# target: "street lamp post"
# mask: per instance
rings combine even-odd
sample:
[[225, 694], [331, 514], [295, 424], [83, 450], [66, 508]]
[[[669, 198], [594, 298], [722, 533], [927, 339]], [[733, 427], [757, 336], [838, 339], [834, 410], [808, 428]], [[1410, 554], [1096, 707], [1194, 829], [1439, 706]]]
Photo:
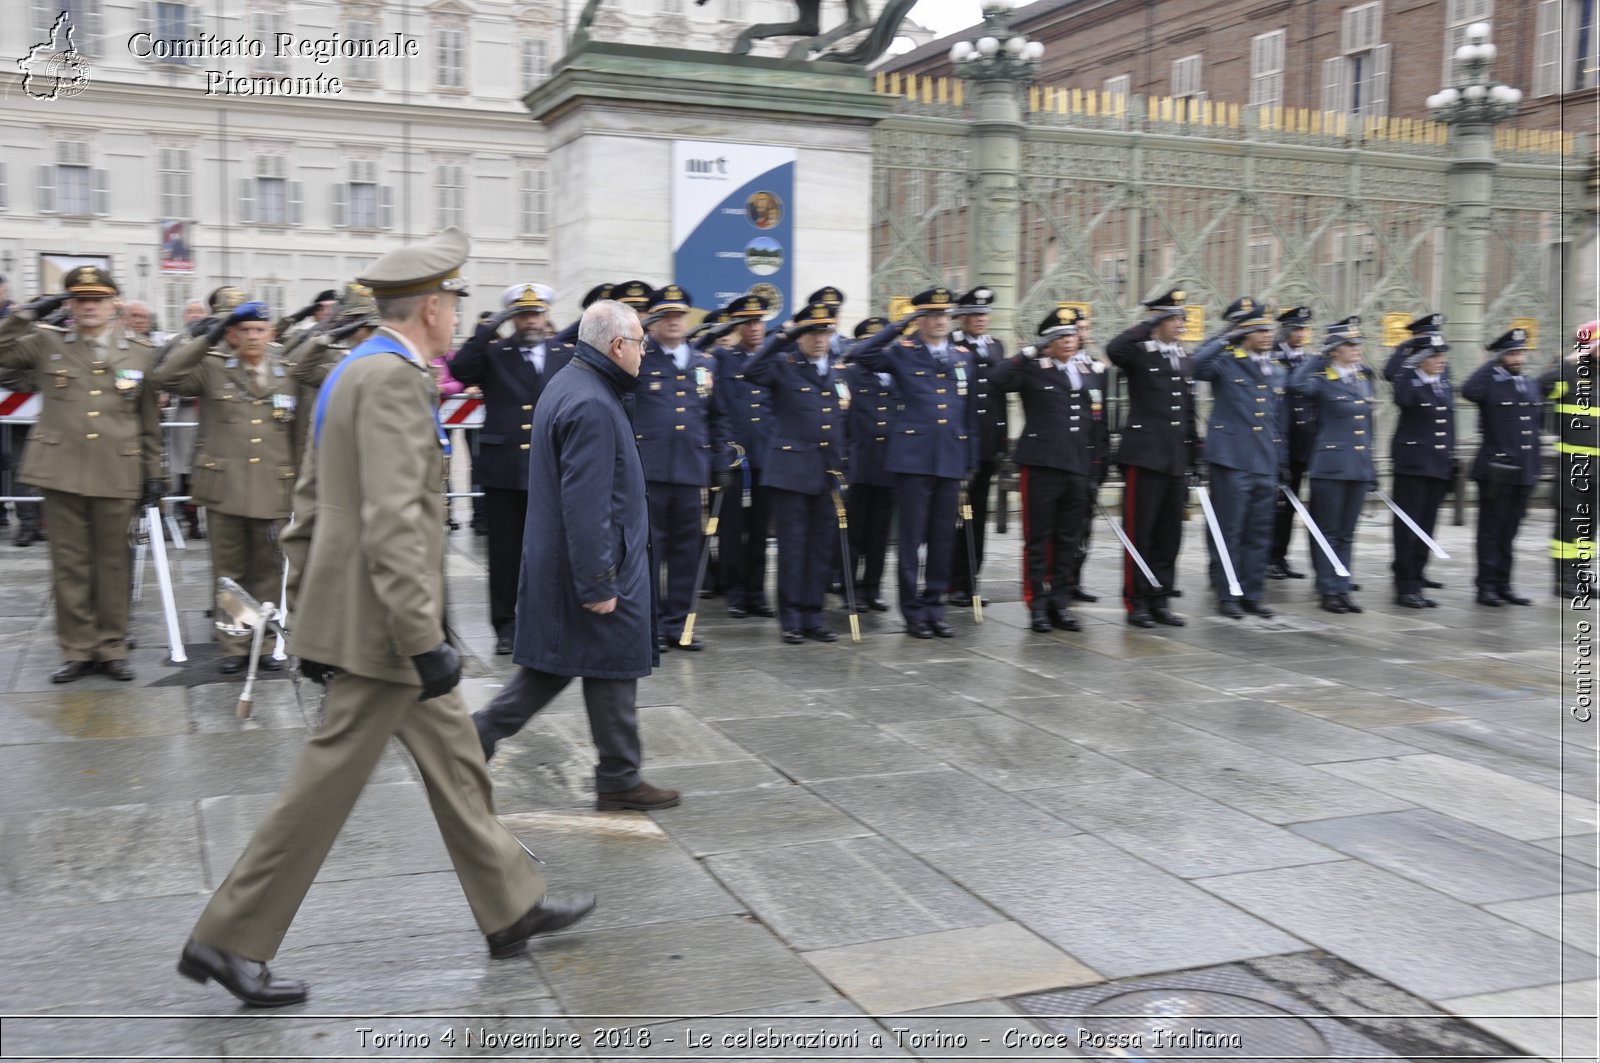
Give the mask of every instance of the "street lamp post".
[[1045, 46], [1010, 30], [1011, 0], [983, 0], [983, 27], [976, 40], [956, 42], [949, 54], [958, 76], [974, 84], [974, 118], [971, 124], [969, 195], [967, 215], [969, 282], [990, 287], [995, 293], [990, 331], [1001, 335], [1014, 333], [1017, 295], [1021, 156], [1023, 135], [1022, 90], [1036, 78]]
[[1444, 322], [1458, 379], [1463, 379], [1480, 361], [1486, 330], [1488, 239], [1491, 226], [1490, 202], [1496, 163], [1493, 151], [1493, 126], [1513, 116], [1523, 95], [1519, 90], [1491, 80], [1488, 73], [1498, 49], [1489, 40], [1490, 27], [1484, 22], [1467, 27], [1466, 42], [1455, 50], [1455, 82], [1427, 99], [1426, 105], [1433, 116], [1450, 127], [1451, 162], [1448, 180], [1447, 264], [1448, 290]]

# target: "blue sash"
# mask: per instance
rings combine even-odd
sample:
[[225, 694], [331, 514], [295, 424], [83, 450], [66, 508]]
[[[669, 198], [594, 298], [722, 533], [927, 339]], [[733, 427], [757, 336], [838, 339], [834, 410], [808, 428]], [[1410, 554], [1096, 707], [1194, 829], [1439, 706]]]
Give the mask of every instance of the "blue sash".
[[[313, 445], [318, 445], [328, 403], [334, 386], [344, 369], [355, 360], [375, 354], [386, 353], [396, 354], [410, 361], [414, 361], [409, 351], [402, 345], [382, 335], [373, 335], [347, 355], [335, 365], [321, 386], [313, 416]], [[451, 447], [446, 433], [439, 418], [437, 406], [429, 403], [429, 413], [435, 424], [437, 437], [445, 456], [450, 457]]]

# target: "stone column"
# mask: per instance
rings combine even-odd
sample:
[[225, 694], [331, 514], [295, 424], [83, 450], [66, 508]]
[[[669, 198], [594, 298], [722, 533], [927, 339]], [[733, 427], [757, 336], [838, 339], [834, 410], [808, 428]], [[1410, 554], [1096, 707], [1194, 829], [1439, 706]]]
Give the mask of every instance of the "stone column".
[[970, 193], [968, 199], [970, 285], [986, 285], [996, 292], [989, 325], [991, 333], [1011, 341], [1016, 332], [1021, 153], [1024, 128], [1020, 99], [1021, 85], [1011, 76], [986, 77], [975, 83], [974, 116], [970, 129]]
[[1447, 192], [1449, 209], [1446, 244], [1447, 295], [1445, 308], [1445, 335], [1451, 347], [1452, 376], [1459, 383], [1483, 361], [1488, 297], [1486, 286], [1493, 179], [1497, 164], [1493, 154], [1493, 124], [1486, 122], [1458, 122], [1451, 130], [1452, 157]]

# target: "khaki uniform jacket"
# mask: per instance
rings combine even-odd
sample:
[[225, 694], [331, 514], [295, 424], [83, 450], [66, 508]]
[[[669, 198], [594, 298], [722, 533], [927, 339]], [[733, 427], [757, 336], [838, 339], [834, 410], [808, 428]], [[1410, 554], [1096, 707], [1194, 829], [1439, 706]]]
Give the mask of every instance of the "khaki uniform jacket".
[[265, 357], [268, 379], [265, 389], [258, 389], [246, 364], [224, 345], [211, 349], [204, 335], [180, 344], [154, 375], [157, 387], [200, 398], [200, 436], [192, 472], [191, 491], [196, 503], [229, 515], [260, 519], [283, 519], [290, 515], [306, 412], [298, 402], [299, 387], [288, 375], [274, 345]]
[[[444, 641], [444, 463], [433, 415], [439, 397], [431, 370], [421, 362], [386, 352], [360, 358], [342, 371], [328, 400], [319, 442], [311, 425], [302, 473], [295, 490], [294, 515], [281, 540], [289, 562], [289, 601], [293, 619], [290, 652], [365, 677], [412, 685], [420, 683], [409, 658], [436, 648]], [[382, 328], [378, 333], [406, 345], [399, 335]]]
[[144, 480], [162, 478], [163, 441], [155, 387], [150, 379], [156, 349], [147, 342], [112, 326], [105, 334], [108, 346], [102, 362], [94, 344], [71, 331], [35, 323], [30, 312], [20, 311], [0, 320], [0, 366], [8, 386], [41, 394], [42, 410], [30, 434], [19, 477], [22, 482], [50, 490], [98, 498], [139, 499]]
[[349, 347], [330, 342], [325, 334], [308, 332], [290, 337], [284, 348], [285, 365], [292, 378], [315, 394], [336, 363], [349, 353]]

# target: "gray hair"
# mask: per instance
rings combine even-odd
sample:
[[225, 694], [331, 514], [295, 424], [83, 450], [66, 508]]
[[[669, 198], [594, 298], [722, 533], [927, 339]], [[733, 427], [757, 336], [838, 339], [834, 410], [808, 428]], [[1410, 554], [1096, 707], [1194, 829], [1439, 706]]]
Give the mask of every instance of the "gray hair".
[[637, 312], [632, 308], [615, 300], [599, 300], [589, 306], [584, 312], [580, 321], [578, 336], [580, 341], [603, 353], [608, 353], [615, 339], [630, 335], [630, 324], [637, 320]]
[[382, 322], [403, 323], [414, 317], [427, 295], [432, 293], [388, 298], [375, 298], [377, 314]]

